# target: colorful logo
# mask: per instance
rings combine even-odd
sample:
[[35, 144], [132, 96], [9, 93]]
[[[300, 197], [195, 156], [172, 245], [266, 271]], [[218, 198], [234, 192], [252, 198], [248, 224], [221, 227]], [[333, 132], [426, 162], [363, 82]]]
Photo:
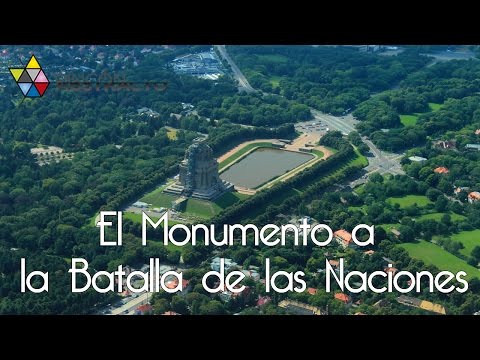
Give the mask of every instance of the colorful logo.
[[34, 55], [32, 55], [26, 66], [23, 68], [9, 68], [10, 72], [23, 93], [24, 97], [34, 98], [43, 96], [46, 90], [50, 83], [40, 65], [38, 61]]

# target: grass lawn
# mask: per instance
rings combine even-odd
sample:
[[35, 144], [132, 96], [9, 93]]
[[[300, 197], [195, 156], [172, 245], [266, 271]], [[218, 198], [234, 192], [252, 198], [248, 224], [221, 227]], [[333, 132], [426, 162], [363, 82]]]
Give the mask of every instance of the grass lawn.
[[178, 130], [174, 128], [168, 127], [166, 127], [167, 133], [167, 137], [171, 140], [176, 140], [177, 138], [177, 134]]
[[163, 193], [163, 188], [164, 190], [165, 186], [161, 186], [150, 193], [141, 198], [140, 201], [145, 202], [149, 204], [152, 204], [153, 207], [163, 207], [170, 208], [172, 205], [172, 201], [176, 199], [177, 197], [173, 195], [169, 194]]
[[269, 79], [270, 84], [275, 88], [280, 86], [279, 84], [282, 78], [283, 77], [277, 76], [270, 76]]
[[364, 192], [365, 188], [365, 184], [362, 184], [362, 185], [355, 187], [354, 192], [360, 195], [361, 194]]
[[272, 143], [270, 142], [256, 142], [258, 143], [253, 143], [246, 146], [233, 154], [229, 157], [223, 161], [219, 163], [219, 169], [223, 169], [222, 168], [236, 160], [243, 155], [249, 151], [255, 148], [260, 147], [273, 147]]
[[363, 206], [350, 206], [349, 205], [348, 210], [355, 211], [360, 211], [364, 214], [366, 214], [366, 210], [367, 206], [365, 205], [361, 205]]
[[457, 234], [452, 235], [451, 238], [452, 240], [461, 242], [464, 245], [464, 249], [459, 250], [463, 255], [470, 256], [470, 255], [472, 251], [475, 246], [480, 246], [480, 229], [476, 229], [478, 230], [468, 231], [463, 231]]
[[354, 150], [357, 156], [354, 160], [349, 163], [349, 165], [361, 165], [364, 167], [368, 165], [368, 159], [357, 150], [356, 146]]
[[396, 228], [398, 231], [398, 227], [401, 225], [398, 223], [391, 223], [387, 224], [384, 224], [376, 225], [382, 227], [387, 233], [391, 233], [390, 232], [392, 228]]
[[436, 245], [426, 241], [422, 240], [415, 243], [406, 243], [398, 245], [408, 251], [409, 255], [413, 258], [421, 260], [426, 263], [434, 265], [441, 270], [447, 270], [455, 273], [459, 271], [465, 271], [467, 274], [466, 279], [471, 279], [474, 277], [480, 278], [480, 271], [474, 267], [469, 265], [464, 261]]
[[320, 158], [321, 158], [325, 155], [324, 154], [322, 151], [318, 150], [312, 150], [312, 154], [314, 154], [318, 156]]
[[[429, 220], [441, 221], [442, 216], [446, 213], [441, 213], [435, 212], [437, 213], [432, 213], [419, 216], [421, 217], [416, 218], [417, 221], [427, 220], [431, 219]], [[454, 213], [449, 213], [450, 216], [452, 221], [455, 222], [463, 221], [466, 217], [465, 216]]]
[[235, 203], [248, 197], [248, 195], [241, 194], [237, 192], [228, 192], [217, 198], [214, 202], [197, 199], [188, 199], [187, 202], [185, 212], [205, 219], [209, 219], [219, 213], [224, 209], [234, 204]]
[[393, 205], [393, 204], [398, 203], [400, 206], [400, 208], [405, 208], [412, 205], [416, 203], [418, 207], [423, 207], [427, 205], [432, 203], [426, 196], [418, 195], [406, 195], [408, 196], [398, 197], [391, 197], [386, 200], [389, 203]]
[[400, 120], [402, 124], [406, 127], [408, 126], [412, 126], [416, 125], [418, 118], [418, 116], [416, 115], [400, 115]]
[[429, 106], [431, 110], [432, 111], [434, 112], [439, 110], [439, 109], [443, 107], [443, 104], [433, 103], [428, 103]]
[[[415, 126], [418, 120], [418, 116], [422, 114], [423, 113], [413, 113], [415, 114], [405, 115], [400, 115], [400, 120], [402, 124], [406, 127], [409, 126]], [[429, 107], [433, 113], [434, 112], [438, 111], [442, 106], [443, 108], [443, 104], [433, 103], [428, 103]]]

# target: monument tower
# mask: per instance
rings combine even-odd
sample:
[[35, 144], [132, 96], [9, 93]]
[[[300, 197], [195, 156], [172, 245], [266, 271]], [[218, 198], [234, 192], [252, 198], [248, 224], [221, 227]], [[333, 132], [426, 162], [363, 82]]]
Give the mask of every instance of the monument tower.
[[225, 192], [233, 189], [233, 184], [221, 179], [218, 173], [218, 163], [214, 157], [212, 149], [208, 145], [203, 142], [198, 142], [193, 144], [187, 149], [184, 160], [181, 162], [178, 181], [172, 185], [168, 186], [164, 191], [168, 193], [207, 200], [212, 200]]

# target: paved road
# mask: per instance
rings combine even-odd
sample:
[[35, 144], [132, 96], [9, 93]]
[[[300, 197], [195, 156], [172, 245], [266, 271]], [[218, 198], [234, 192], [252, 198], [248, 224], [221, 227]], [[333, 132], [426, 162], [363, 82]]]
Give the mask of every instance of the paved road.
[[153, 294], [145, 292], [145, 293], [140, 294], [137, 298], [133, 298], [120, 307], [113, 310], [112, 309], [111, 315], [123, 315], [121, 314], [128, 315], [126, 314], [131, 315], [135, 313], [135, 309], [139, 306], [147, 303], [149, 297], [150, 298], [151, 298]]
[[233, 72], [233, 74], [239, 85], [239, 89], [248, 92], [255, 92], [256, 90], [251, 86], [246, 78], [238, 67], [230, 57], [226, 51], [225, 45], [217, 45], [215, 46], [219, 52], [221, 56], [230, 66]]
[[[374, 157], [368, 157], [369, 164], [365, 169], [367, 172], [364, 178], [355, 180], [360, 183], [365, 182], [368, 175], [378, 171], [381, 175], [388, 173], [395, 175], [405, 174], [400, 164], [400, 159], [404, 154], [388, 153], [380, 150], [366, 137], [361, 137], [370, 150]], [[358, 122], [351, 114], [345, 116], [339, 117], [323, 113], [315, 109], [310, 108], [312, 114], [316, 122], [328, 125], [329, 130], [338, 130], [345, 134], [355, 131], [355, 127]], [[237, 80], [241, 88], [246, 91], [255, 91], [243, 74], [228, 54], [224, 45], [215, 46], [223, 58], [230, 64], [234, 76]], [[317, 132], [321, 133], [325, 130], [320, 130], [319, 128], [302, 130], [296, 127], [298, 131], [307, 132]]]

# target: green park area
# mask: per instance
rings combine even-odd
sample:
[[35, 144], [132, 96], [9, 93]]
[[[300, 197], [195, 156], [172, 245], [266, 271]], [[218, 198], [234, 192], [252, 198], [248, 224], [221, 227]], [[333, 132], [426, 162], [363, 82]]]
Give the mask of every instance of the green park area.
[[275, 88], [280, 86], [280, 82], [282, 79], [282, 77], [278, 76], [270, 76], [269, 79], [270, 84]]
[[[213, 201], [209, 201], [191, 198], [187, 200], [184, 213], [206, 219], [210, 218], [217, 214], [227, 207], [232, 205], [237, 202], [246, 198], [248, 195], [241, 194], [237, 192], [228, 192]], [[163, 190], [166, 186], [162, 186], [141, 198], [140, 201], [148, 203], [153, 207], [159, 207], [172, 208], [172, 202], [178, 198], [177, 196], [164, 193]], [[140, 216], [138, 221], [142, 221]], [[135, 218], [135, 216], [131, 219]]]
[[[400, 120], [402, 124], [406, 127], [409, 126], [413, 126], [417, 124], [418, 118], [422, 113], [414, 113], [414, 114], [407, 115], [409, 114], [404, 114], [400, 115]], [[432, 103], [428, 103], [429, 107], [432, 113], [433, 112], [438, 111], [443, 105], [444, 104]]]
[[170, 127], [166, 127], [167, 133], [167, 137], [171, 140], [176, 140], [177, 138], [177, 134], [178, 130], [174, 128]]
[[239, 158], [241, 157], [248, 152], [256, 148], [261, 147], [273, 147], [272, 143], [270, 142], [256, 142], [247, 145], [238, 151], [236, 152], [226, 159], [219, 163], [219, 169], [221, 169], [235, 161]]
[[393, 205], [398, 203], [401, 209], [417, 204], [418, 207], [424, 207], [432, 203], [426, 196], [420, 195], [405, 195], [407, 196], [399, 197], [393, 197], [387, 198], [386, 202]]
[[463, 260], [448, 252], [437, 245], [423, 240], [413, 243], [405, 243], [398, 245], [407, 251], [411, 257], [423, 261], [424, 263], [436, 266], [438, 269], [450, 271], [454, 273], [461, 271], [465, 271], [467, 274], [466, 279], [471, 279], [475, 277], [480, 279], [480, 270], [468, 264]]
[[470, 256], [472, 251], [476, 246], [480, 246], [480, 229], [469, 231], [463, 231], [457, 234], [452, 235], [451, 238], [453, 241], [457, 241], [463, 244], [464, 248], [460, 250], [460, 253], [467, 256]]
[[248, 197], [250, 195], [241, 194], [237, 192], [228, 192], [213, 201], [208, 201], [197, 199], [188, 199], [186, 204], [185, 213], [190, 214], [203, 218], [208, 219], [214, 216], [219, 213], [224, 209]]
[[[428, 220], [441, 221], [443, 216], [445, 215], [445, 213], [435, 212], [436, 213], [431, 213], [422, 215], [415, 219], [418, 221]], [[454, 213], [448, 213], [450, 216], [452, 222], [459, 222], [465, 220], [465, 216]]]

